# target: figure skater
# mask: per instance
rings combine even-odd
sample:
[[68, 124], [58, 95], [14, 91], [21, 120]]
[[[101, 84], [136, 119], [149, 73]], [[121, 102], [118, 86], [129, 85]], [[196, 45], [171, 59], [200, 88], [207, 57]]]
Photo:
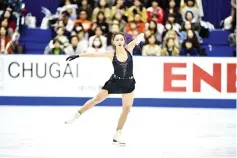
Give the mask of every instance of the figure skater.
[[134, 98], [135, 83], [136, 83], [135, 79], [133, 75], [133, 59], [132, 54], [134, 47], [144, 40], [144, 34], [142, 33], [138, 35], [135, 39], [125, 46], [125, 39], [123, 33], [116, 33], [112, 38], [113, 45], [116, 49], [114, 51], [102, 53], [94, 54], [96, 53], [88, 53], [77, 55], [72, 55], [67, 58], [66, 61], [70, 61], [75, 59], [79, 57], [108, 57], [112, 62], [114, 68], [114, 72], [108, 81], [104, 85], [97, 95], [93, 98], [87, 101], [77, 112], [71, 119], [65, 122], [67, 124], [71, 123], [81, 115], [88, 110], [97, 104], [103, 101], [111, 94], [122, 94], [122, 112], [118, 121], [117, 128], [115, 133], [113, 137], [113, 144], [124, 145], [126, 144], [122, 137], [122, 130], [127, 119], [128, 114], [133, 104]]

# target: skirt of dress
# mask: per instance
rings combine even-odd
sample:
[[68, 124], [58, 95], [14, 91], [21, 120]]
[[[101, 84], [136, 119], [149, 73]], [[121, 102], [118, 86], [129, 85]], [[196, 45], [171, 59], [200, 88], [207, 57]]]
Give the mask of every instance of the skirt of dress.
[[134, 91], [135, 87], [135, 83], [136, 83], [135, 79], [116, 79], [112, 77], [104, 84], [105, 85], [101, 88], [107, 90], [109, 94], [119, 94], [132, 93], [130, 92]]

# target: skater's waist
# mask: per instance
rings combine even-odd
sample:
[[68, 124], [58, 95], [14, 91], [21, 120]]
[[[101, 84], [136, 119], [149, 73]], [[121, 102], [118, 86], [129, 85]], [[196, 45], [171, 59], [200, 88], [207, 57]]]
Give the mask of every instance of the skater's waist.
[[115, 79], [122, 79], [120, 80], [129, 79], [134, 79], [134, 76], [133, 75], [128, 77], [121, 77], [114, 74], [111, 76]]

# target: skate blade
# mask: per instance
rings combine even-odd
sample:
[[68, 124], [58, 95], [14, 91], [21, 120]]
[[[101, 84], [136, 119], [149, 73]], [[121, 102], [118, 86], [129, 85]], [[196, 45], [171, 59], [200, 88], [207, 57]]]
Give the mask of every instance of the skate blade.
[[112, 144], [118, 146], [126, 146], [126, 143], [120, 143], [115, 140], [113, 140]]

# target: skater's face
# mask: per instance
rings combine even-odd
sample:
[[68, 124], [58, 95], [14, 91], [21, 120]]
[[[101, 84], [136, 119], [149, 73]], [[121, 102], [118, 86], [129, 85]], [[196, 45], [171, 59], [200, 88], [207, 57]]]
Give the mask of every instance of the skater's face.
[[124, 36], [120, 34], [118, 34], [114, 37], [113, 41], [113, 45], [114, 43], [115, 47], [120, 47], [124, 46], [125, 42]]

